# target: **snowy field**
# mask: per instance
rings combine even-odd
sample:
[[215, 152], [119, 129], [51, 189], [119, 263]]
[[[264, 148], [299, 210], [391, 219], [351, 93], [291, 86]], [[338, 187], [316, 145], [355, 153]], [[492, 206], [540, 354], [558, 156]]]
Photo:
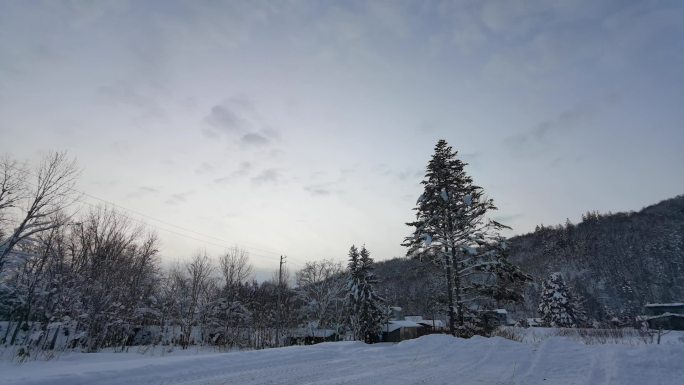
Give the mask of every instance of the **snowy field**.
[[432, 335], [396, 344], [367, 345], [357, 342], [340, 342], [298, 347], [227, 353], [184, 353], [160, 356], [125, 353], [66, 354], [49, 361], [35, 361], [19, 364], [6, 361], [0, 362], [0, 384], [153, 384], [157, 385], [188, 384], [329, 384], [531, 384], [608, 384], [631, 385], [680, 384], [684, 376], [684, 343], [636, 346], [612, 344], [586, 345], [561, 337], [551, 337], [537, 343], [520, 343], [500, 338], [475, 337], [469, 340], [457, 339], [443, 335]]

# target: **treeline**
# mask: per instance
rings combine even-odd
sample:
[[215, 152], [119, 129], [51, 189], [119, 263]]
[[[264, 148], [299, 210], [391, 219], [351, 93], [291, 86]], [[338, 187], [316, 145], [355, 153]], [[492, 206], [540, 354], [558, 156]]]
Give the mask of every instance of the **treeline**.
[[27, 354], [32, 350], [78, 348], [91, 352], [108, 347], [161, 344], [175, 345], [185, 348], [190, 345], [205, 344], [227, 347], [262, 348], [286, 344], [301, 327], [318, 328], [340, 328], [345, 321], [345, 277], [342, 265], [327, 260], [312, 262], [296, 273], [297, 289], [290, 287], [287, 271], [282, 278], [259, 283], [254, 280], [248, 253], [236, 247], [215, 259], [200, 253], [190, 260], [165, 271], [161, 268], [157, 240], [154, 234], [114, 210], [83, 205], [74, 187], [78, 173], [72, 160], [62, 153], [47, 155], [34, 171], [4, 157], [0, 163], [0, 341], [3, 345], [21, 346], [20, 354]]
[[276, 309], [280, 308], [282, 328], [295, 328], [304, 305], [297, 293], [285, 284], [270, 281], [259, 284], [251, 279], [250, 265], [245, 251], [233, 248], [218, 259], [218, 264], [203, 253], [165, 272], [160, 267], [156, 238], [113, 211], [98, 208], [88, 214], [79, 223], [57, 227], [33, 237], [30, 243], [23, 244], [3, 273], [0, 291], [0, 320], [5, 320], [3, 333], [0, 337], [5, 345], [16, 345], [49, 350], [56, 348], [81, 348], [87, 351], [96, 351], [102, 348], [142, 344], [171, 344], [185, 348], [192, 344], [209, 344], [221, 346], [261, 348], [274, 346], [277, 321]]
[[292, 343], [294, 337], [311, 329], [332, 328], [341, 336], [348, 317], [345, 305], [346, 275], [341, 264], [326, 260], [307, 263], [295, 276], [296, 288], [289, 285], [289, 273], [285, 273], [280, 283], [275, 279], [259, 283], [253, 280], [248, 254], [243, 249], [233, 248], [215, 260], [203, 253], [164, 272], [160, 265], [156, 238], [114, 211], [95, 208], [78, 222], [54, 228], [39, 234], [10, 254], [13, 258], [3, 271], [0, 289], [0, 337], [3, 344], [24, 347], [24, 351], [80, 348], [86, 351], [95, 351], [108, 347], [124, 347], [132, 345], [171, 345], [186, 348], [191, 345], [208, 345], [259, 349]]

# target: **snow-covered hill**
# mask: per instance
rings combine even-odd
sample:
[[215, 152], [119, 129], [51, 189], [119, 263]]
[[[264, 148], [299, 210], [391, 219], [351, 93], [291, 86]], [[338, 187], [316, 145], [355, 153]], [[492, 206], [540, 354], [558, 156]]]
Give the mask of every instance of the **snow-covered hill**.
[[19, 365], [8, 362], [0, 362], [0, 382], [4, 384], [153, 384], [157, 385], [188, 384], [329, 384], [526, 384], [588, 384], [651, 385], [680, 383], [684, 375], [684, 343], [656, 345], [585, 345], [566, 338], [552, 337], [535, 344], [519, 343], [504, 339], [476, 337], [468, 340], [458, 339], [443, 335], [432, 335], [396, 344], [367, 345], [357, 342], [328, 343], [312, 346], [229, 353], [202, 353], [186, 355], [157, 356], [117, 353], [71, 354], [47, 362], [35, 361]]

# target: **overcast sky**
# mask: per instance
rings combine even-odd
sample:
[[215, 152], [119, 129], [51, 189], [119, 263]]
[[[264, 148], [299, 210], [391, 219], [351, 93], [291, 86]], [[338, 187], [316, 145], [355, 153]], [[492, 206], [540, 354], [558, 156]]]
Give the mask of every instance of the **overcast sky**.
[[[326, 258], [343, 260], [350, 245], [365, 243], [377, 260], [406, 254], [400, 243], [411, 230], [403, 223], [411, 219], [424, 169], [438, 138], [445, 138], [469, 164], [467, 171], [500, 207], [495, 216], [519, 234], [533, 230], [535, 225], [577, 221], [586, 210], [613, 211], [634, 210], [684, 192], [684, 2], [678, 1], [370, 1], [213, 2], [139, 1], [0, 1], [0, 152], [32, 162], [48, 150], [68, 150], [83, 170], [79, 190], [167, 223], [145, 220], [158, 232], [166, 261], [190, 255], [201, 249], [215, 256], [234, 242], [248, 248], [257, 267], [276, 268], [279, 253], [287, 254], [294, 269], [307, 260]], [[192, 234], [171, 225], [195, 230]]]

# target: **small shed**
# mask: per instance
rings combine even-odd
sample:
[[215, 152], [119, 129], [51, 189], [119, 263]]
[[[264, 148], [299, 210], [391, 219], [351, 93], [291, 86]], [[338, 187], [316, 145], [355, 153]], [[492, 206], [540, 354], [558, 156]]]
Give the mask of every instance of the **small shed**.
[[416, 322], [424, 327], [424, 334], [435, 333], [440, 333], [446, 331], [446, 326], [444, 320], [438, 320], [424, 319], [418, 322]]
[[649, 303], [645, 305], [646, 315], [653, 316], [660, 315], [665, 313], [684, 314], [684, 303]]
[[485, 322], [486, 327], [494, 329], [499, 326], [509, 326], [513, 324], [509, 320], [507, 310], [503, 309], [489, 309], [487, 310], [480, 310], [479, 312], [481, 319]]
[[419, 336], [419, 331], [424, 327], [420, 324], [412, 321], [404, 320], [390, 320], [382, 327], [382, 342], [399, 342], [405, 340], [416, 338]]
[[414, 322], [424, 327], [418, 331], [419, 336], [435, 333], [440, 333], [445, 331], [445, 322], [441, 320], [425, 319], [421, 316], [417, 315], [408, 315], [404, 317], [405, 320]]
[[288, 345], [310, 345], [323, 342], [336, 341], [338, 340], [338, 334], [334, 329], [304, 328], [300, 328], [293, 331], [289, 337], [288, 341]]
[[654, 303], [652, 304], [646, 304], [645, 307], [646, 315], [638, 318], [646, 322], [647, 322], [650, 329], [679, 330], [684, 330], [684, 303]]

